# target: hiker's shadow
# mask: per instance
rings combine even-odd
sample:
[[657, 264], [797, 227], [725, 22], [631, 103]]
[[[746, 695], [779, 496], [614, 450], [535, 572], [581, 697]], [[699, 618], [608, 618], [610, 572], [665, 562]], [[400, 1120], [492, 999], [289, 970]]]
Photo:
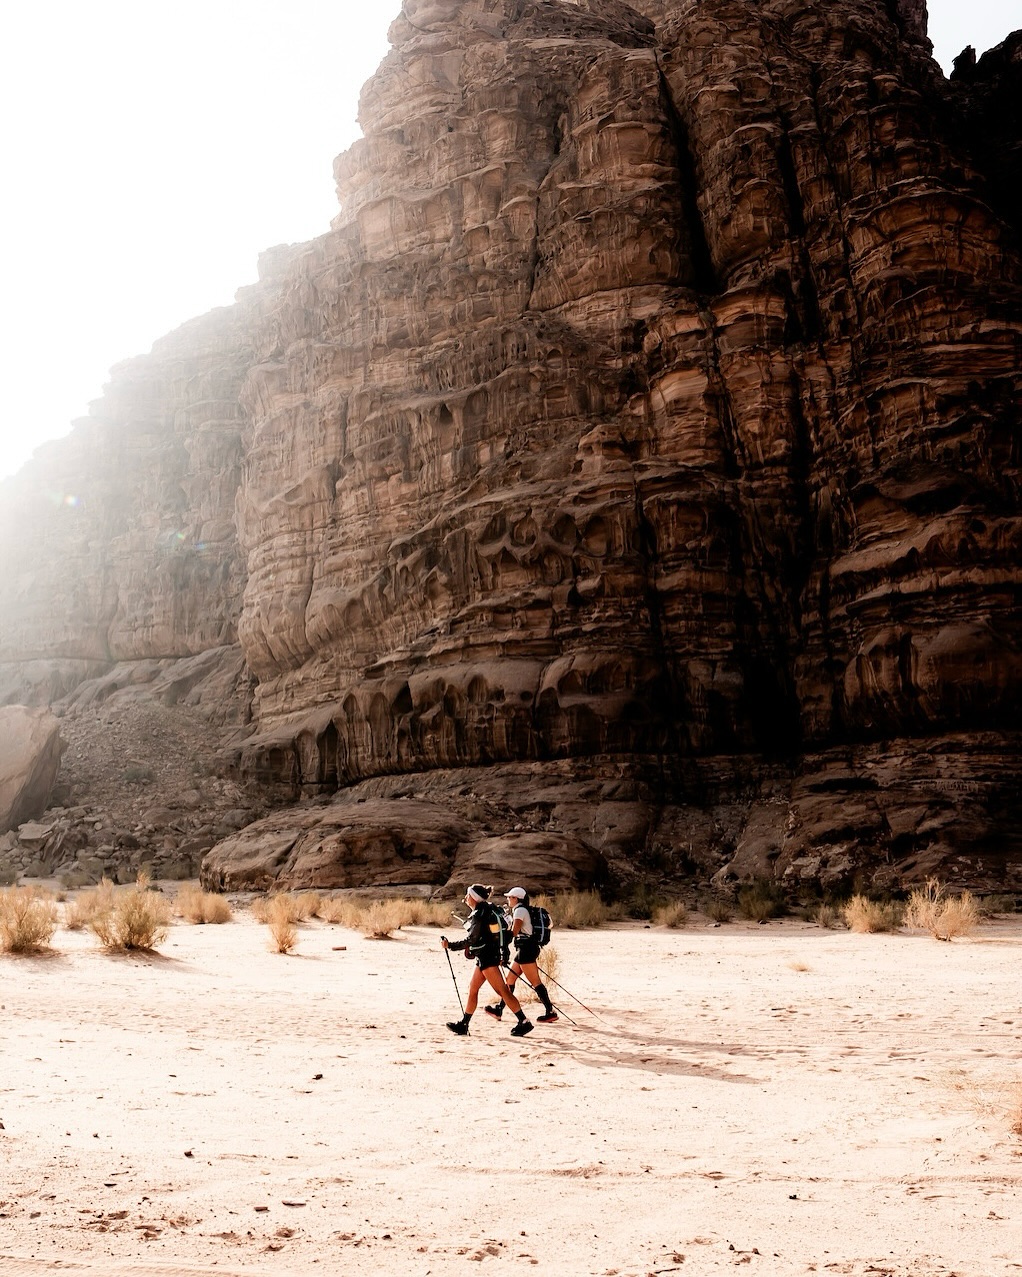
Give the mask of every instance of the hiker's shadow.
[[[708, 1054], [720, 1054], [724, 1049], [720, 1044], [678, 1040], [660, 1041], [655, 1047], [637, 1035], [620, 1033], [612, 1029], [600, 1030], [580, 1027], [571, 1035], [584, 1034], [589, 1040], [581, 1048], [577, 1041], [544, 1038], [543, 1044], [546, 1049], [570, 1057], [580, 1064], [595, 1068], [618, 1068], [646, 1072], [661, 1076], [669, 1075], [709, 1079], [738, 1085], [759, 1085], [762, 1079], [720, 1068], [704, 1061]], [[667, 1055], [656, 1047], [675, 1046], [690, 1053], [690, 1059]], [[613, 1044], [615, 1038], [623, 1038], [636, 1044], [636, 1049], [615, 1050]], [[691, 1056], [704, 1057], [695, 1060]]]

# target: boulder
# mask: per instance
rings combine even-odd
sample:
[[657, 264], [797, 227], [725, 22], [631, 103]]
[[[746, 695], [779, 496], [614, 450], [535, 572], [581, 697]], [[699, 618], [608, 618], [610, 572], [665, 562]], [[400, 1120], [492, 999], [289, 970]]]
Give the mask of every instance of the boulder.
[[[0, 832], [10, 830], [39, 816], [46, 810], [60, 764], [61, 744], [59, 720], [48, 710], [15, 705], [0, 708]], [[46, 836], [52, 831], [46, 827]]]

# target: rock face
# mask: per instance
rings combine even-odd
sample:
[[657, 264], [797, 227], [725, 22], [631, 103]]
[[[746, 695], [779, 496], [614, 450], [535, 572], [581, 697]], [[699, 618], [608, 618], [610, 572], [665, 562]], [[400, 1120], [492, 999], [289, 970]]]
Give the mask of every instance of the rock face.
[[[181, 658], [237, 639], [254, 684], [252, 733], [234, 752], [237, 771], [280, 799], [338, 797], [213, 850], [208, 879], [359, 885], [413, 872], [434, 883], [522, 859], [536, 880], [644, 874], [689, 877], [777, 875], [786, 881], [894, 885], [931, 872], [979, 886], [1022, 889], [1017, 760], [1022, 663], [1020, 625], [1019, 391], [1022, 380], [1022, 278], [1017, 201], [993, 173], [1020, 142], [1010, 116], [987, 130], [1005, 85], [1017, 83], [1016, 42], [970, 81], [948, 85], [928, 57], [923, 0], [646, 0], [406, 0], [391, 30], [393, 50], [362, 96], [364, 139], [336, 162], [342, 210], [327, 236], [266, 258], [261, 284], [126, 367], [69, 450], [56, 447], [5, 503], [17, 565], [0, 606], [4, 680], [49, 699], [109, 662]], [[74, 495], [30, 550], [32, 482]], [[447, 805], [448, 836], [414, 832]], [[474, 794], [491, 807], [476, 821], [454, 811]], [[70, 604], [54, 618], [48, 592], [63, 578]]]
[[59, 722], [50, 711], [19, 706], [8, 706], [0, 709], [0, 835], [38, 816], [45, 810], [50, 798], [59, 767], [61, 748]]

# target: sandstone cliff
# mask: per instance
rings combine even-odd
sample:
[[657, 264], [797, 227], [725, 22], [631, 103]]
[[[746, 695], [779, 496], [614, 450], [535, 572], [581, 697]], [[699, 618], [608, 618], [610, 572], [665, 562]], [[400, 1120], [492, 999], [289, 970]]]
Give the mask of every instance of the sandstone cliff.
[[[117, 662], [178, 659], [237, 643], [244, 660], [226, 718], [252, 725], [232, 754], [237, 773], [279, 801], [337, 795], [328, 806], [277, 814], [212, 851], [206, 866], [211, 882], [437, 883], [527, 863], [542, 880], [542, 847], [560, 877], [779, 875], [788, 881], [900, 883], [933, 871], [973, 885], [1022, 890], [1017, 769], [1019, 698], [1019, 390], [1022, 379], [1022, 279], [1017, 202], [1001, 168], [1019, 146], [1017, 118], [997, 109], [1006, 84], [1017, 84], [1017, 41], [950, 86], [928, 57], [922, 0], [701, 0], [405, 0], [388, 57], [362, 96], [363, 139], [336, 163], [341, 210], [329, 234], [266, 259], [262, 283], [120, 370], [93, 417], [6, 493], [0, 647], [9, 694], [54, 700]], [[438, 805], [451, 813], [446, 837], [436, 835]]]

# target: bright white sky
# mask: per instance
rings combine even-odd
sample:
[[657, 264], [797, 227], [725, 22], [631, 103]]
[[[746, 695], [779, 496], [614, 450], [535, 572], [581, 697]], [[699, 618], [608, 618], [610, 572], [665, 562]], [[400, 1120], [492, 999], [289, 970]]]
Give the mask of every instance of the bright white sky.
[[[148, 349], [153, 340], [185, 320], [231, 300], [236, 288], [253, 280], [258, 252], [277, 243], [303, 241], [325, 231], [336, 209], [331, 160], [359, 134], [355, 118], [360, 85], [370, 76], [387, 50], [386, 31], [400, 0], [14, 0], [5, 13], [0, 62], [0, 109], [4, 197], [0, 202], [0, 241], [7, 249], [0, 334], [3, 365], [0, 416], [0, 477], [17, 469], [41, 441], [62, 434], [99, 394], [111, 364]], [[1022, 0], [930, 0], [930, 33], [943, 68], [969, 42], [982, 52], [1022, 25]]]

